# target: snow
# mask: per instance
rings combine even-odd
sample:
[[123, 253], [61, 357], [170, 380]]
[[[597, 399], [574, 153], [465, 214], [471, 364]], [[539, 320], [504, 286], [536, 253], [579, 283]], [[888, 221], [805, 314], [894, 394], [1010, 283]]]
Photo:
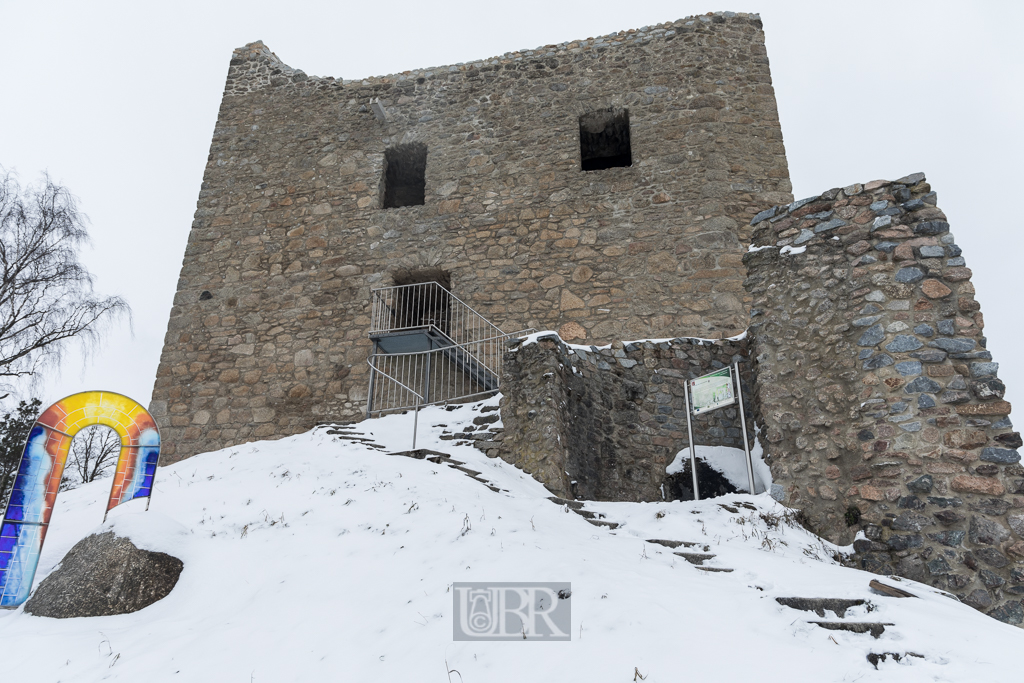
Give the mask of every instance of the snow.
[[747, 338], [749, 328], [743, 330], [740, 334], [730, 337], [726, 338], [726, 341], [741, 341]]
[[806, 245], [795, 247], [788, 245], [780, 248], [780, 255], [794, 255], [804, 253], [808, 247]]
[[[749, 485], [746, 463], [746, 455], [743, 449], [724, 446], [708, 446], [697, 444], [696, 449], [696, 456], [721, 474], [736, 488], [743, 491], [748, 491]], [[760, 443], [754, 438], [754, 445], [751, 449], [751, 455], [755, 492], [762, 493], [768, 490], [773, 482], [769, 468], [763, 459], [763, 453]], [[672, 462], [665, 468], [668, 475], [682, 472], [690, 454], [688, 448], [678, 452]]]
[[[559, 339], [568, 348], [572, 350], [579, 350], [590, 353], [596, 350], [611, 349], [611, 344], [599, 346], [572, 344], [561, 339], [559, 333], [553, 330], [545, 330], [522, 336], [522, 342], [510, 351], [515, 352], [518, 348], [537, 343], [540, 339], [553, 337]], [[673, 342], [676, 338], [649, 338], [622, 342], [623, 345], [648, 343], [657, 344]], [[722, 340], [696, 337], [682, 337], [680, 338], [701, 344], [713, 344]], [[747, 337], [748, 329], [739, 334], [725, 339], [723, 341], [741, 341]]]
[[[561, 340], [559, 333], [553, 330], [546, 330], [529, 334], [522, 337], [522, 342], [519, 346], [526, 346], [537, 343], [542, 338], [554, 337]], [[573, 344], [562, 340], [562, 343], [567, 347], [574, 350], [580, 350], [589, 353], [595, 349], [599, 350], [612, 348], [610, 343], [602, 346], [597, 346]], [[656, 344], [670, 342], [674, 338], [661, 338], [657, 339], [645, 339], [633, 341], [625, 341], [621, 343], [625, 344], [650, 342]]]
[[[767, 495], [734, 495], [697, 502], [620, 503], [586, 502], [586, 509], [622, 526], [611, 531], [547, 500], [549, 493], [526, 473], [465, 445], [439, 439], [443, 428], [459, 433], [478, 413], [478, 404], [452, 410], [434, 406], [420, 411], [418, 446], [446, 452], [501, 490], [497, 493], [453, 467], [387, 453], [410, 448], [413, 414], [389, 416], [353, 426], [370, 444], [341, 440], [322, 429], [272, 442], [259, 442], [205, 454], [160, 469], [150, 512], [140, 500], [121, 506], [101, 525], [109, 482], [96, 482], [59, 495], [36, 581], [52, 570], [74, 543], [89, 534], [109, 528], [144, 547], [171, 553], [185, 562], [180, 581], [168, 597], [137, 613], [110, 617], [57, 620], [29, 616], [22, 609], [0, 613], [0, 638], [5, 654], [4, 681], [235, 681], [253, 683], [297, 681], [449, 681], [466, 681], [631, 681], [637, 669], [647, 683], [671, 681], [1017, 681], [1024, 631], [995, 621], [930, 588], [904, 580], [899, 585], [920, 597], [899, 600], [870, 592], [872, 575], [836, 564], [837, 549], [791, 523], [792, 515]], [[556, 643], [452, 642], [450, 585], [455, 581], [572, 581], [573, 641]], [[808, 623], [818, 617], [777, 604], [778, 596], [864, 598], [874, 609], [856, 608], [845, 619], [893, 623], [881, 637], [825, 630]], [[732, 573], [704, 573], [665, 547], [644, 542], [653, 538], [695, 542], [717, 556], [706, 564], [735, 569]], [[880, 663], [877, 674], [866, 654], [910, 651], [924, 656]]]

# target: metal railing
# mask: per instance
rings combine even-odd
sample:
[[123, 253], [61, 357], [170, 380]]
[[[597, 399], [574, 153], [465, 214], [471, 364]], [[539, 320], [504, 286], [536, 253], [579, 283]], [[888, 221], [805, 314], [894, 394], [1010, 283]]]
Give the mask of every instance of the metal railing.
[[[371, 292], [371, 321], [370, 336], [374, 341], [374, 351], [368, 359], [371, 370], [367, 404], [367, 418], [390, 412], [420, 408], [426, 405], [463, 401], [492, 394], [500, 389], [500, 367], [505, 339], [524, 333], [506, 334], [437, 282], [430, 282], [376, 289]], [[387, 352], [386, 346], [399, 337], [416, 340], [411, 344], [424, 349], [406, 352]]]
[[498, 391], [500, 386], [500, 374], [487, 369], [462, 347], [448, 347], [429, 351], [394, 354], [372, 354], [368, 360], [371, 368], [370, 390], [367, 412], [370, 417], [388, 412], [413, 409], [427, 405], [440, 404], [486, 396]]
[[408, 330], [432, 327], [446, 336], [457, 346], [503, 336], [502, 331], [437, 282], [426, 282], [371, 290], [371, 336]]

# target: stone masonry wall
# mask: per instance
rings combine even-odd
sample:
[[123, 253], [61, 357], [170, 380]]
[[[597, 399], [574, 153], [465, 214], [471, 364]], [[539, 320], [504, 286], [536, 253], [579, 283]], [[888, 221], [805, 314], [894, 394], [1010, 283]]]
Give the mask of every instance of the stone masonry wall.
[[860, 566], [878, 573], [894, 573], [950, 591], [969, 604], [1011, 624], [1024, 622], [1024, 471], [1019, 462], [1020, 435], [1012, 430], [1004, 389], [983, 335], [984, 321], [965, 262], [923, 173], [896, 180], [858, 184], [764, 211], [754, 218], [753, 246], [744, 259], [750, 274], [744, 285], [754, 297], [750, 333], [756, 380], [756, 402], [777, 496], [787, 505], [803, 510], [812, 529], [841, 545], [854, 541]]
[[[741, 260], [749, 238], [749, 219], [764, 205], [791, 201], [790, 184], [760, 19], [756, 15], [719, 13], [460, 64], [355, 81], [312, 77], [286, 66], [260, 42], [234, 51], [172, 310], [150, 407], [166, 439], [165, 463], [244, 441], [299, 433], [319, 422], [358, 419], [366, 405], [370, 289], [392, 284], [398, 274], [436, 268], [450, 275], [454, 293], [504, 329], [558, 329], [564, 338], [594, 342], [685, 334], [711, 338], [735, 335], [746, 326], [748, 305]], [[608, 108], [628, 111], [633, 165], [585, 172], [580, 169], [579, 116]], [[413, 141], [428, 146], [424, 205], [380, 209], [385, 149]]]
[[[614, 343], [608, 348], [568, 346], [553, 332], [535, 342], [513, 347], [504, 356], [501, 416], [505, 428], [498, 455], [530, 473], [562, 498], [599, 500], [658, 501], [692, 493], [688, 476], [682, 480], [666, 476], [666, 469], [679, 451], [689, 446], [682, 387], [685, 381], [739, 361], [745, 396], [751, 387], [746, 341], [683, 339], [655, 342]], [[723, 445], [742, 449], [742, 434], [736, 405], [693, 417], [694, 439], [698, 445]], [[749, 438], [753, 440], [753, 419], [748, 399], [746, 406]]]

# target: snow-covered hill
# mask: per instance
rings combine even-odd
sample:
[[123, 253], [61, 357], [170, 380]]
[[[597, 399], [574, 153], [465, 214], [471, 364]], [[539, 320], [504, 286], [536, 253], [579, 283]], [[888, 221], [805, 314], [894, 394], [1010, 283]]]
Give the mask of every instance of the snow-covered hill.
[[[353, 426], [345, 440], [323, 428], [296, 437], [226, 449], [161, 468], [150, 512], [138, 501], [115, 510], [106, 525], [143, 547], [177, 555], [186, 567], [169, 597], [133, 615], [61, 620], [29, 616], [21, 610], [0, 613], [3, 681], [203, 681], [257, 683], [296, 681], [560, 681], [564, 682], [633, 681], [638, 672], [648, 681], [1019, 681], [1024, 631], [995, 621], [930, 588], [906, 580], [896, 584], [920, 597], [897, 600], [869, 590], [870, 574], [842, 567], [832, 559], [837, 550], [787, 521], [787, 511], [766, 495], [735, 495], [693, 503], [587, 503], [582, 511], [620, 526], [595, 525], [565, 505], [553, 503], [544, 487], [512, 466], [440, 436], [469, 424], [479, 405], [421, 411], [417, 446], [447, 453], [462, 466], [388, 454], [410, 448], [412, 415], [391, 416]], [[572, 581], [572, 642], [452, 642], [452, 583], [456, 581]], [[36, 582], [45, 577], [78, 539], [99, 530], [108, 484], [101, 481], [59, 496]], [[825, 621], [892, 623], [880, 637], [819, 628], [817, 615], [780, 605], [775, 597], [864, 598], [841, 619], [827, 611]], [[880, 662], [876, 671], [868, 653], [920, 654]], [[698, 567], [676, 552], [714, 555]], [[675, 549], [646, 539], [688, 542]]]

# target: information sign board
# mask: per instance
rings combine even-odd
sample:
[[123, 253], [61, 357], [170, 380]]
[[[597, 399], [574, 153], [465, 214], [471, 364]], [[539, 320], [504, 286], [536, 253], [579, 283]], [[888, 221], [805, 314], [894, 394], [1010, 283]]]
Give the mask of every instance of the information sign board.
[[731, 373], [731, 368], [727, 367], [717, 371], [689, 381], [693, 415], [699, 415], [708, 411], [733, 404], [736, 400]]

